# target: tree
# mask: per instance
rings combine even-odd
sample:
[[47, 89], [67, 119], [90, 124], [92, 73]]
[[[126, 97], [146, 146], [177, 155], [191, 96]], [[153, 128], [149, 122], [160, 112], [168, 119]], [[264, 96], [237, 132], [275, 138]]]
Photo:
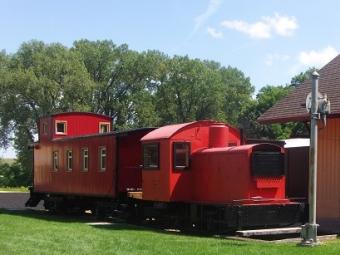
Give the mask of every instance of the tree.
[[156, 95], [158, 113], [161, 120], [161, 124], [185, 122], [203, 119], [224, 119], [224, 114], [222, 111], [222, 103], [223, 99], [221, 78], [216, 71], [208, 67], [202, 62], [198, 60], [192, 60], [187, 57], [176, 56], [166, 62], [166, 67], [160, 77]]
[[250, 84], [250, 79], [244, 76], [243, 72], [235, 68], [230, 67], [223, 67], [219, 69], [220, 75], [221, 73], [223, 83], [222, 92], [224, 96], [223, 101], [223, 110], [226, 116], [225, 120], [232, 124], [236, 125], [238, 121], [240, 114], [245, 110], [247, 105], [251, 102], [251, 97], [254, 92], [254, 87]]
[[305, 80], [310, 78], [312, 73], [315, 71], [313, 70], [318, 70], [314, 67], [310, 67], [310, 68], [303, 72], [301, 72], [293, 77], [291, 80], [291, 86], [296, 87], [303, 83]]
[[249, 78], [245, 78], [243, 73], [235, 68], [227, 67], [221, 67], [218, 63], [210, 61], [203, 61], [196, 59], [190, 59], [187, 57], [176, 56], [166, 61], [166, 67], [160, 76], [158, 89], [156, 94], [157, 104], [157, 108], [162, 124], [173, 123], [186, 122], [195, 120], [210, 119], [225, 121], [236, 124], [239, 113], [239, 107], [242, 107], [250, 99], [253, 88], [250, 83]]
[[11, 164], [5, 163], [0, 162], [0, 187], [10, 187], [27, 186], [30, 184], [30, 180], [29, 173], [22, 168], [20, 164], [21, 163], [15, 162]]
[[282, 124], [262, 125], [257, 122], [257, 118], [276, 103], [279, 100], [288, 94], [291, 90], [291, 86], [271, 86], [267, 85], [261, 89], [257, 95], [255, 100], [248, 104], [246, 108], [243, 112], [239, 121], [240, 125], [243, 129], [247, 137], [257, 138], [280, 139], [284, 139], [290, 137], [293, 124], [291, 123], [286, 124]]
[[2, 92], [0, 98], [0, 125], [1, 129], [0, 138], [3, 145], [7, 145], [12, 134], [14, 134], [14, 146], [18, 153], [18, 161], [23, 169], [27, 172], [31, 174], [32, 158], [32, 154], [28, 149], [28, 144], [32, 143], [34, 135], [37, 133], [37, 121], [41, 116], [61, 111], [68, 111], [89, 110], [87, 102], [91, 100], [91, 93], [93, 88], [93, 84], [84, 66], [77, 55], [71, 52], [66, 48], [59, 44], [45, 44], [39, 41], [32, 41], [27, 43], [23, 43], [17, 53], [10, 57], [9, 61], [2, 61], [0, 75], [0, 88]]
[[305, 123], [297, 122], [292, 122], [277, 124], [263, 125], [257, 122], [257, 118], [271, 107], [281, 99], [290, 93], [290, 91], [294, 89], [291, 85], [281, 86], [273, 86], [267, 85], [260, 90], [256, 97], [256, 100], [252, 100], [247, 106], [241, 115], [239, 120], [240, 126], [244, 131], [247, 137], [254, 138], [279, 139], [285, 139], [293, 137], [306, 137], [309, 132], [307, 127]]
[[155, 51], [151, 51], [140, 53], [129, 50], [127, 45], [116, 46], [112, 41], [100, 41], [92, 42], [87, 40], [75, 41], [72, 51], [79, 53], [87, 69], [96, 85], [93, 100], [91, 106], [91, 111], [108, 115], [112, 117], [115, 129], [124, 129], [132, 127], [157, 124], [158, 120], [155, 111], [152, 93], [155, 89], [154, 84], [157, 75], [157, 71], [162, 65], [162, 61], [167, 57], [163, 54]]
[[[6, 53], [5, 51], [1, 51], [0, 54], [0, 91], [3, 93], [0, 93], [0, 112], [4, 111], [3, 107], [3, 103], [6, 99], [5, 86], [5, 84], [8, 79], [9, 66], [10, 58]], [[10, 121], [6, 119], [6, 116], [0, 115], [0, 146], [5, 148], [8, 146], [9, 140], [10, 135], [11, 125]]]
[[215, 119], [236, 124], [240, 114], [251, 100], [253, 89], [249, 80], [240, 70], [230, 67], [222, 67], [219, 63], [211, 61], [204, 61], [177, 56], [171, 57], [157, 51], [137, 52], [129, 49], [127, 45], [115, 45], [111, 40], [98, 41], [81, 40], [75, 41], [71, 49], [57, 43], [49, 44], [39, 41], [24, 42], [16, 53], [9, 55], [4, 51], [0, 52], [0, 128], [0, 146], [5, 147], [13, 139], [15, 149], [18, 153], [18, 165], [24, 173], [31, 173], [32, 159], [32, 152], [28, 150], [28, 145], [32, 143], [37, 132], [37, 122], [41, 116], [68, 111], [89, 111], [108, 115], [113, 118], [113, 126], [116, 131], [135, 127], [156, 126], [165, 124], [205, 119]]

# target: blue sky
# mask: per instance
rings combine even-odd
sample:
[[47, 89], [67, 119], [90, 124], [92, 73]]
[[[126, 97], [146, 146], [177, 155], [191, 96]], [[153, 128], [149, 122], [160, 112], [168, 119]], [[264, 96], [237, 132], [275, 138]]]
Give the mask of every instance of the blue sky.
[[86, 1], [6, 0], [0, 0], [0, 22], [1, 32], [0, 49], [4, 49], [9, 53], [15, 52], [22, 42], [34, 39], [42, 40], [46, 42], [59, 42], [67, 46], [72, 46], [73, 41], [83, 38], [94, 40], [110, 39], [117, 44], [127, 43], [131, 49], [142, 51], [150, 49], [159, 50], [169, 55], [188, 55], [193, 58], [215, 60], [226, 66], [230, 65], [243, 71], [251, 80], [257, 91], [266, 84], [277, 85], [289, 83], [292, 76], [312, 66], [321, 67], [338, 54], [340, 42], [340, 34], [337, 27], [340, 23], [340, 2], [326, 0], [320, 1], [294, 0], [240, 0], [236, 1], [218, 0], [161, 0]]

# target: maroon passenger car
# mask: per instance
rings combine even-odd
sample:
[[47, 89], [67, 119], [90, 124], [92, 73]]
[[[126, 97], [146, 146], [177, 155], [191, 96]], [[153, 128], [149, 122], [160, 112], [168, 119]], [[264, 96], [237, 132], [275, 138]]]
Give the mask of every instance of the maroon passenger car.
[[39, 125], [39, 141], [34, 144], [34, 182], [31, 192], [31, 197], [26, 206], [35, 206], [40, 200], [44, 201], [45, 208], [52, 210], [60, 210], [71, 208], [74, 203], [79, 207], [96, 209], [106, 203], [112, 204], [112, 200], [128, 191], [136, 191], [142, 188], [141, 153], [140, 139], [152, 129], [148, 128], [132, 130], [124, 132], [111, 132], [111, 117], [90, 113], [73, 112], [57, 114], [41, 118]]

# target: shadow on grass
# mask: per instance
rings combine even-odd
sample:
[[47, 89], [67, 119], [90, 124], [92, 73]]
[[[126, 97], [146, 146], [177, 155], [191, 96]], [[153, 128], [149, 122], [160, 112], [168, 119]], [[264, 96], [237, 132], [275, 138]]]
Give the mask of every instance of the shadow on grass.
[[[208, 238], [225, 240], [229, 239], [222, 236], [215, 236], [193, 232], [185, 232], [167, 231], [156, 226], [144, 225], [135, 225], [127, 223], [116, 222], [115, 220], [105, 220], [105, 222], [113, 223], [108, 225], [106, 224], [100, 225], [89, 225], [94, 228], [107, 231], [144, 231], [165, 235], [202, 238]], [[72, 223], [87, 223], [100, 222], [92, 215], [84, 215], [86, 214], [78, 215], [56, 215], [52, 214], [47, 211], [43, 210], [34, 210], [30, 209], [24, 210], [16, 210], [0, 209], [0, 216], [2, 214], [41, 220], [49, 222]], [[239, 246], [245, 246], [249, 244], [241, 240], [237, 242], [234, 240], [229, 240], [224, 245]]]
[[249, 243], [244, 240], [235, 240], [230, 237], [207, 235], [209, 234], [202, 234], [194, 232], [180, 232], [168, 231], [159, 228], [142, 225], [142, 226], [138, 225], [134, 225], [118, 223], [115, 223], [111, 225], [99, 225], [91, 226], [97, 229], [113, 231], [124, 231], [128, 230], [135, 231], [151, 232], [156, 233], [162, 235], [168, 235], [182, 237], [189, 237], [202, 238], [206, 239], [206, 238], [224, 241], [226, 242], [222, 242], [218, 245], [228, 246], [231, 246], [242, 247], [251, 245], [252, 240], [251, 239]]
[[3, 214], [11, 215], [15, 216], [24, 217], [42, 220], [54, 222], [60, 222], [62, 223], [71, 222], [75, 223], [80, 222], [78, 223], [85, 222], [89, 222], [93, 216], [81, 215], [77, 216], [73, 215], [56, 215], [52, 214], [47, 211], [43, 210], [37, 210], [29, 209], [25, 210], [5, 209], [0, 209], [0, 215]]

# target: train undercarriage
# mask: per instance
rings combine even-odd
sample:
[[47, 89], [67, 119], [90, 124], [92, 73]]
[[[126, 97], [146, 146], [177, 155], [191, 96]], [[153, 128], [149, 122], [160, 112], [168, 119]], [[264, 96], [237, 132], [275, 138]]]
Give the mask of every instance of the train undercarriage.
[[306, 215], [304, 203], [274, 204], [231, 204], [219, 205], [199, 203], [169, 202], [156, 202], [133, 198], [123, 195], [116, 199], [109, 197], [72, 196], [63, 194], [57, 194], [39, 193], [31, 192], [31, 196], [25, 205], [29, 207], [34, 207], [41, 201], [43, 201], [44, 208], [51, 213], [56, 214], [82, 214], [89, 210], [98, 219], [104, 219], [110, 217], [118, 218], [134, 224], [138, 224], [154, 226], [164, 229], [176, 229], [181, 231], [211, 233], [218, 234], [232, 232], [237, 230], [272, 227], [279, 227], [295, 225], [299, 223], [303, 223]]

